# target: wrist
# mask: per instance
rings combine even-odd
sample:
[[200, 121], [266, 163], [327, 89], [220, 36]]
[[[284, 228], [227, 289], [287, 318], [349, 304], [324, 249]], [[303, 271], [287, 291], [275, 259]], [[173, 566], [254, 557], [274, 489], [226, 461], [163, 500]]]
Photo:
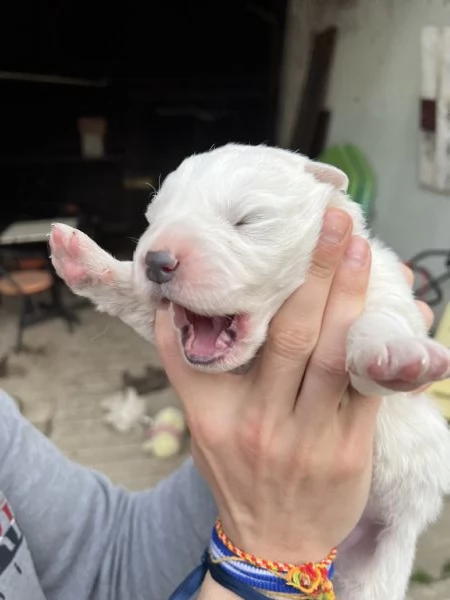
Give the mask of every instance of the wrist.
[[210, 564], [210, 571], [215, 579], [214, 571], [218, 568], [230, 576], [245, 585], [262, 592], [270, 592], [271, 596], [282, 595], [295, 595], [323, 600], [334, 600], [333, 586], [331, 581], [334, 573], [334, 563], [336, 556], [336, 548], [329, 551], [326, 556], [315, 562], [293, 563], [278, 562], [255, 555], [235, 545], [227, 536], [223, 529], [221, 522], [217, 520], [212, 535], [208, 553], [208, 560]]
[[[213, 579], [210, 574], [207, 574], [201, 588], [198, 600], [241, 600], [242, 598], [224, 587]], [[286, 600], [286, 596], [274, 594], [267, 598], [267, 600]]]
[[[206, 575], [197, 600], [241, 600], [241, 596], [236, 595], [235, 593], [227, 589], [215, 581], [209, 573]], [[267, 600], [286, 600], [286, 596], [274, 594], [267, 598]]]
[[328, 543], [324, 543], [320, 540], [305, 537], [292, 539], [292, 534], [288, 531], [284, 531], [280, 528], [275, 532], [273, 527], [267, 532], [256, 526], [253, 527], [237, 525], [230, 523], [224, 519], [220, 519], [221, 523], [229, 538], [235, 545], [256, 556], [262, 556], [274, 561], [285, 563], [297, 564], [301, 564], [309, 562], [320, 562], [329, 552], [332, 544]]
[[201, 588], [198, 600], [234, 600], [238, 597], [234, 593], [228, 590], [222, 586], [213, 579], [209, 573], [207, 573]]
[[335, 600], [332, 579], [334, 572], [335, 549], [329, 552], [326, 558], [316, 563], [309, 562], [301, 565], [274, 562], [253, 555], [235, 546], [228, 538], [222, 528], [219, 519], [213, 530], [209, 547], [205, 550], [200, 564], [186, 578], [171, 596], [169, 600], [184, 600], [201, 587], [200, 599], [229, 600], [240, 598], [247, 600], [263, 600], [289, 597], [307, 600]]

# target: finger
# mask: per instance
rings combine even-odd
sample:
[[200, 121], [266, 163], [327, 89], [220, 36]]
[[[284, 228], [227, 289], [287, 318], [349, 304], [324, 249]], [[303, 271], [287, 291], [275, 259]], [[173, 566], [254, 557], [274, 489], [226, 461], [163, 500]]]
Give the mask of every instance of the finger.
[[365, 298], [370, 275], [371, 255], [369, 241], [358, 236], [353, 236], [335, 275], [326, 308], [319, 340], [309, 362], [305, 377], [295, 409], [297, 414], [303, 418], [305, 414], [316, 416], [321, 419], [327, 418], [331, 411], [335, 412], [339, 405], [349, 381], [346, 365], [346, 354], [347, 338], [350, 327], [364, 310]]
[[418, 395], [426, 392], [426, 390], [432, 385], [430, 384], [425, 384], [412, 391], [411, 393]]
[[407, 282], [410, 287], [412, 287], [414, 282], [414, 274], [411, 268], [403, 263], [402, 262], [401, 267], [404, 275]]
[[238, 402], [241, 395], [236, 394], [239, 389], [245, 397], [245, 386], [248, 387], [249, 381], [243, 376], [228, 374], [213, 374], [196, 370], [186, 363], [182, 353], [178, 337], [174, 327], [170, 311], [158, 309], [155, 321], [155, 341], [158, 352], [170, 382], [183, 406], [185, 411], [190, 430], [200, 438], [207, 437], [213, 428], [207, 425], [217, 422], [217, 405], [221, 403], [221, 419], [234, 410], [233, 398]]
[[305, 283], [287, 300], [273, 320], [269, 329], [267, 342], [255, 366], [255, 374], [262, 391], [261, 402], [265, 396], [270, 397], [271, 391], [276, 390], [279, 398], [285, 398], [289, 404], [288, 409], [292, 411], [307, 363], [317, 341], [329, 292], [335, 272], [351, 233], [352, 223], [348, 214], [338, 209], [329, 209], [325, 215], [322, 230]]
[[[434, 314], [432, 310], [425, 302], [418, 300], [417, 305], [427, 325], [428, 329], [430, 329], [434, 321]], [[402, 263], [401, 265], [403, 273], [407, 282], [410, 287], [412, 287], [414, 283], [414, 274], [411, 268], [406, 265]]]
[[428, 329], [430, 329], [433, 324], [434, 320], [434, 314], [431, 308], [425, 302], [421, 301], [416, 301], [416, 303], [423, 317]]
[[158, 310], [156, 314], [155, 323], [155, 344], [166, 372], [170, 380], [174, 382], [173, 384], [175, 388], [185, 383], [189, 375], [188, 366], [183, 359], [181, 353], [175, 329], [173, 325], [171, 316], [169, 310]]
[[[208, 373], [199, 372], [188, 365], [183, 358], [182, 353], [175, 328], [174, 328], [170, 311], [165, 310], [161, 311], [158, 310], [156, 315], [155, 324], [155, 343], [165, 370], [172, 386], [179, 395], [183, 403], [186, 397], [191, 403], [191, 397], [195, 398], [199, 395], [194, 392], [200, 387], [208, 384], [211, 377]], [[185, 406], [186, 410], [191, 407]]]
[[342, 413], [342, 418], [344, 422], [346, 439], [355, 447], [360, 455], [364, 456], [364, 449], [373, 446], [373, 441], [377, 420], [378, 412], [383, 398], [376, 396], [363, 396], [353, 388], [349, 388], [348, 393], [348, 400]]

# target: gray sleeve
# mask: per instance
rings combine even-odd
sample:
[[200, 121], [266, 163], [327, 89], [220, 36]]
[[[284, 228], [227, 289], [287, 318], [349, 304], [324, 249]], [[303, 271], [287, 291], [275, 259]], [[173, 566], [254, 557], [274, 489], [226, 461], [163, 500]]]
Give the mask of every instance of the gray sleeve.
[[184, 466], [154, 489], [140, 493], [130, 493], [113, 485], [101, 474], [69, 461], [51, 442], [22, 417], [9, 397], [0, 391], [0, 487], [9, 499], [20, 527], [27, 540], [40, 582], [48, 600], [142, 600], [165, 600], [182, 579], [197, 565], [214, 523], [215, 507], [209, 491], [189, 459]]

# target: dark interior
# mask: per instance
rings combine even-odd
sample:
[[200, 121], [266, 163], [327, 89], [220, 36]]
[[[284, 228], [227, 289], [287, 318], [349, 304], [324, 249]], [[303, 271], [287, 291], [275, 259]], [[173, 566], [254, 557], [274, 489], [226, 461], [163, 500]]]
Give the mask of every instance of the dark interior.
[[[151, 187], [136, 182], [147, 181], [154, 186], [187, 155], [231, 141], [254, 143], [273, 142], [286, 4], [284, 0], [230, 0], [226, 3], [208, 2], [130, 2], [114, 6], [110, 3], [67, 0], [58, 3], [47, 0], [38, 2], [25, 1], [3, 8], [0, 62], [0, 164], [2, 196], [1, 226], [19, 219], [48, 218], [77, 213], [95, 222], [101, 236], [139, 236], [144, 226], [143, 213], [151, 195]], [[104, 117], [107, 122], [104, 156], [95, 160], [83, 158], [80, 148], [79, 117]]]

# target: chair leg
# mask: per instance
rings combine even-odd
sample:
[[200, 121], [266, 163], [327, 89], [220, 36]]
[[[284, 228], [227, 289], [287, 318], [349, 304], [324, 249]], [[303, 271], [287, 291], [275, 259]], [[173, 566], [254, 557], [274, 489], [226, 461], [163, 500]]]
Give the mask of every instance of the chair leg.
[[80, 324], [80, 320], [76, 313], [67, 308], [64, 303], [61, 295], [61, 291], [57, 282], [51, 287], [51, 292], [53, 303], [60, 315], [66, 322], [70, 333], [73, 333], [75, 325]]
[[29, 313], [32, 309], [31, 303], [29, 298], [26, 296], [22, 298], [22, 304], [19, 317], [18, 328], [17, 342], [16, 347], [16, 352], [18, 353], [22, 352], [23, 348], [23, 335], [26, 324], [26, 318]]

